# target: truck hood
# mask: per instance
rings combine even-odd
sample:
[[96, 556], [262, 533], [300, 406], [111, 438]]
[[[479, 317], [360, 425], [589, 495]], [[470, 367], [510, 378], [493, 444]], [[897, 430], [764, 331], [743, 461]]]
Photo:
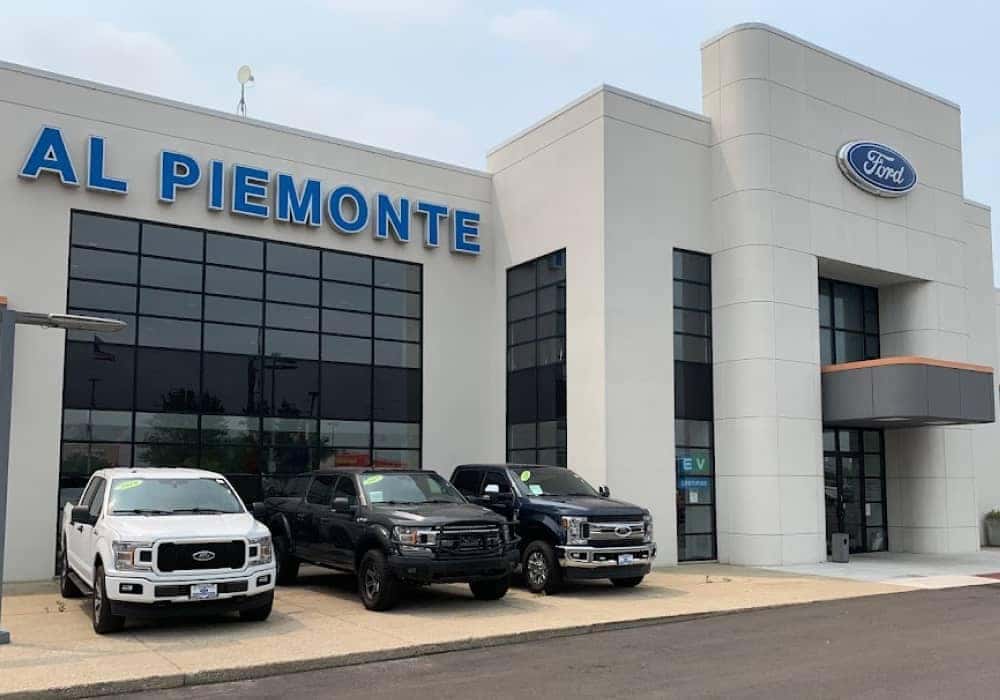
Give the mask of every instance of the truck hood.
[[530, 496], [523, 498], [525, 504], [536, 508], [556, 512], [561, 515], [572, 516], [630, 516], [640, 518], [648, 511], [640, 507], [630, 503], [614, 499], [588, 496]]
[[395, 525], [404, 526], [433, 527], [464, 521], [494, 522], [499, 523], [507, 522], [503, 517], [484, 507], [466, 503], [457, 504], [431, 503], [427, 504], [397, 505], [393, 504], [371, 504], [373, 514], [386, 518]]
[[106, 526], [114, 531], [119, 539], [126, 541], [149, 542], [160, 540], [183, 539], [234, 539], [266, 536], [270, 532], [247, 513], [223, 514], [152, 516], [135, 515], [123, 516], [108, 516], [105, 520]]

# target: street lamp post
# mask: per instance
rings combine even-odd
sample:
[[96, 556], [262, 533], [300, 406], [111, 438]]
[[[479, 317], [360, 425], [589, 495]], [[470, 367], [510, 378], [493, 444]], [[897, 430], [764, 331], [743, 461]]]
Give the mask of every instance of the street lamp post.
[[[127, 327], [125, 322], [113, 319], [63, 314], [46, 314], [15, 311], [8, 306], [6, 297], [0, 296], [0, 613], [2, 613], [2, 597], [8, 485], [9, 481], [9, 458], [12, 403], [12, 389], [14, 362], [14, 338], [17, 324], [69, 330], [88, 330], [98, 332], [117, 332]], [[0, 627], [0, 645], [10, 643], [10, 634]]]

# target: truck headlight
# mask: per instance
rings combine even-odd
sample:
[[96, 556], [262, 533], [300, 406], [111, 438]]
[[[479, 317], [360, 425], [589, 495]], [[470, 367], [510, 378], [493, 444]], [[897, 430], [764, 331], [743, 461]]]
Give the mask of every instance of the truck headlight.
[[586, 517], [564, 516], [561, 519], [562, 526], [566, 533], [566, 543], [569, 545], [586, 545], [589, 537], [589, 526]]
[[644, 543], [653, 543], [653, 520], [651, 515], [647, 513], [644, 516], [644, 535], [643, 539]]
[[267, 564], [273, 562], [273, 545], [271, 536], [264, 536], [259, 538], [251, 538], [248, 542], [248, 562], [254, 564]]
[[436, 529], [397, 526], [393, 528], [393, 539], [399, 544], [411, 546], [423, 546], [432, 547], [436, 545], [438, 533]]
[[114, 541], [111, 546], [114, 557], [114, 569], [121, 571], [148, 570], [152, 569], [152, 543], [143, 542]]

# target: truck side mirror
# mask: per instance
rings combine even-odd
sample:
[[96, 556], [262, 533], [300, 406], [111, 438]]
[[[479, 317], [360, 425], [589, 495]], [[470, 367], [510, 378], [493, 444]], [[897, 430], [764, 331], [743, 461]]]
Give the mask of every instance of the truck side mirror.
[[484, 494], [488, 496], [494, 496], [500, 493], [499, 485], [495, 484], [488, 484], [484, 489]]
[[91, 525], [94, 523], [90, 513], [89, 507], [85, 506], [75, 506], [71, 509], [70, 520], [71, 524], [80, 524]]
[[332, 508], [335, 512], [348, 512], [352, 510], [349, 499], [342, 496], [334, 498]]
[[610, 496], [610, 490], [608, 486], [603, 485], [598, 488], [599, 495], [606, 498]]

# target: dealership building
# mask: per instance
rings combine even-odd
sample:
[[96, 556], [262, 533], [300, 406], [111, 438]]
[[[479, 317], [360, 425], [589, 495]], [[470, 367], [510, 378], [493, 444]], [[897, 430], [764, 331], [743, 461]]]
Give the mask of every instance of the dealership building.
[[482, 461], [563, 464], [653, 513], [661, 566], [694, 559], [771, 566], [824, 561], [832, 533], [847, 533], [854, 552], [965, 553], [981, 547], [984, 513], [1000, 505], [996, 408], [997, 318], [989, 208], [963, 197], [961, 123], [959, 106], [766, 25], [736, 25], [702, 45], [702, 113], [694, 113], [610, 86], [599, 87], [491, 150], [482, 172], [7, 64], [0, 64], [0, 291], [10, 310], [110, 317], [129, 323], [118, 334], [20, 327], [16, 338], [5, 574], [11, 582], [52, 577], [56, 558], [58, 512], [96, 469], [109, 466], [197, 466], [227, 474], [251, 498], [293, 473], [341, 465], [421, 467], [449, 475], [456, 464]]

